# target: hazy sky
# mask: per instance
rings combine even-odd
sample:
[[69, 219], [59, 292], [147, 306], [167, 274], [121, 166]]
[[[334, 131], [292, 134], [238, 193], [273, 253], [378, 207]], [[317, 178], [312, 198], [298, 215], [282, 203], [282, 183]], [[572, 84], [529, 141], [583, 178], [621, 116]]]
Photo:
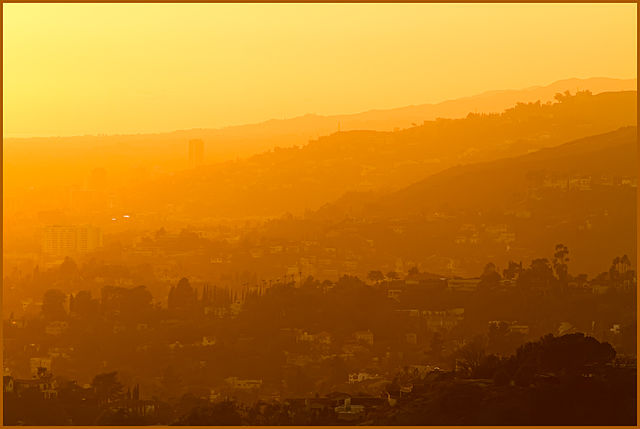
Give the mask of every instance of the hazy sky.
[[3, 115], [5, 136], [135, 133], [239, 124], [311, 113], [332, 114], [442, 101], [494, 89], [522, 88], [572, 77], [636, 77], [636, 4], [577, 4], [225, 4], [4, 4], [4, 82]]

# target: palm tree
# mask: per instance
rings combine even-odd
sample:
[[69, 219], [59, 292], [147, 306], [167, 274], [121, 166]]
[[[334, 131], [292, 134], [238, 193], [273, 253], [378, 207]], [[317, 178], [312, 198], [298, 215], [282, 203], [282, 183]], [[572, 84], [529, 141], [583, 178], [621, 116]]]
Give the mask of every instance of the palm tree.
[[621, 259], [620, 257], [615, 257], [612, 262], [612, 266], [611, 266], [609, 271], [610, 275], [611, 280], [616, 280], [619, 276], [620, 271], [619, 268], [620, 263]]

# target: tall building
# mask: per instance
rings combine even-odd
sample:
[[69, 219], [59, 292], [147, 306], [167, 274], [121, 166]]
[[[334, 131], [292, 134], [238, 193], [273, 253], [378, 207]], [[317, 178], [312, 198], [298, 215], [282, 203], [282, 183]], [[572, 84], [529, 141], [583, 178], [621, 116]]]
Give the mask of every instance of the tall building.
[[44, 228], [42, 244], [43, 253], [49, 256], [63, 257], [90, 252], [102, 246], [102, 234], [99, 228], [88, 225], [82, 225], [78, 226], [70, 225], [52, 225]]
[[189, 141], [189, 164], [190, 168], [195, 168], [203, 164], [204, 158], [204, 142], [200, 139], [194, 139]]

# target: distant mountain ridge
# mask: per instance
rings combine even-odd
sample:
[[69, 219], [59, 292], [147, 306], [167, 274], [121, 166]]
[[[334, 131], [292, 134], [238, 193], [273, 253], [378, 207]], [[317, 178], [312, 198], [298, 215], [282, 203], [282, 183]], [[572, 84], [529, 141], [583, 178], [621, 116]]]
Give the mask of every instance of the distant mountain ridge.
[[[307, 144], [309, 141], [339, 131], [360, 130], [389, 131], [420, 125], [427, 119], [464, 117], [471, 112], [483, 113], [500, 112], [520, 102], [549, 101], [558, 92], [584, 90], [589, 90], [595, 94], [610, 91], [636, 90], [637, 79], [590, 78], [561, 80], [546, 86], [537, 86], [519, 90], [500, 90], [486, 92], [478, 95], [437, 103], [367, 111], [361, 113], [324, 116], [311, 114], [288, 119], [274, 119], [259, 123], [212, 129], [195, 129], [153, 134], [29, 138], [3, 138], [4, 156], [12, 162], [5, 165], [5, 177], [10, 180], [20, 173], [24, 173], [25, 184], [43, 168], [51, 169], [59, 166], [50, 176], [49, 181], [76, 182], [78, 174], [86, 177], [93, 168], [102, 167], [115, 176], [127, 175], [134, 169], [164, 172], [181, 170], [188, 168], [187, 141], [198, 138], [205, 140], [205, 163], [210, 163], [245, 157], [278, 147], [288, 147]], [[126, 163], [122, 158], [126, 153]]]
[[[334, 208], [330, 203], [318, 211], [323, 217], [334, 216], [393, 217], [419, 215], [440, 210], [501, 210], [514, 203], [506, 197], [533, 186], [545, 187], [544, 180], [555, 180], [557, 185], [561, 187], [561, 180], [571, 178], [590, 177], [597, 182], [604, 176], [608, 178], [637, 178], [637, 127], [631, 126], [611, 132], [579, 139], [554, 147], [544, 148], [528, 154], [491, 161], [453, 167], [419, 181], [395, 192], [388, 193], [350, 194], [337, 201]], [[349, 199], [355, 203], [349, 204]]]
[[533, 103], [516, 105], [500, 114], [469, 115], [463, 119], [444, 119], [426, 122], [422, 125], [394, 132], [364, 131], [351, 131], [336, 133], [311, 142], [303, 147], [274, 150], [243, 160], [218, 164], [181, 172], [129, 188], [125, 206], [147, 211], [156, 211], [166, 207], [184, 216], [200, 217], [277, 216], [285, 212], [297, 213], [316, 209], [350, 191], [389, 191], [402, 188], [455, 165], [476, 163], [521, 155], [546, 147], [636, 124], [637, 94], [630, 92], [610, 92], [593, 95], [581, 93], [550, 104]]
[[[412, 126], [412, 123], [419, 124], [425, 120], [432, 120], [438, 117], [447, 118], [456, 118], [463, 117], [470, 113], [498, 113], [519, 102], [524, 103], [539, 101], [544, 102], [552, 100], [556, 93], [568, 91], [572, 93], [583, 90], [588, 90], [595, 94], [603, 92], [637, 90], [637, 79], [627, 79], [593, 78], [585, 79], [572, 78], [557, 81], [547, 86], [534, 86], [519, 90], [494, 90], [481, 93], [477, 95], [435, 103], [401, 107], [392, 109], [378, 109], [350, 115], [334, 115], [329, 117], [346, 123], [345, 130], [351, 127], [363, 129], [370, 129], [391, 131], [395, 127], [402, 128]], [[386, 121], [399, 121], [392, 124]]]
[[528, 154], [485, 162], [456, 166], [435, 174], [394, 192], [349, 193], [304, 218], [311, 225], [323, 225], [323, 235], [330, 236], [333, 242], [341, 243], [349, 252], [353, 237], [372, 239], [381, 256], [392, 262], [396, 258], [420, 262], [424, 268], [433, 272], [448, 272], [466, 276], [479, 275], [488, 259], [502, 267], [509, 261], [529, 261], [542, 255], [551, 258], [553, 244], [562, 243], [570, 248], [572, 270], [581, 273], [594, 273], [598, 259], [624, 254], [635, 260], [637, 253], [637, 170], [638, 150], [637, 127], [633, 126], [579, 139], [554, 147], [544, 148]]

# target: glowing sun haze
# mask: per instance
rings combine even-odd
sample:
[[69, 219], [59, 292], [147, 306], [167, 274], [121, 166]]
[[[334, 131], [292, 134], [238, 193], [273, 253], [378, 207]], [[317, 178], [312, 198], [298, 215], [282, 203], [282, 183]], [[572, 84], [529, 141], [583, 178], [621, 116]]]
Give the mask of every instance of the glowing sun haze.
[[156, 132], [199, 127], [217, 127], [313, 113], [334, 114], [441, 101], [495, 89], [522, 88], [572, 77], [636, 78], [636, 4], [241, 4], [4, 4], [3, 41], [4, 81], [3, 115], [5, 136], [35, 136]]

